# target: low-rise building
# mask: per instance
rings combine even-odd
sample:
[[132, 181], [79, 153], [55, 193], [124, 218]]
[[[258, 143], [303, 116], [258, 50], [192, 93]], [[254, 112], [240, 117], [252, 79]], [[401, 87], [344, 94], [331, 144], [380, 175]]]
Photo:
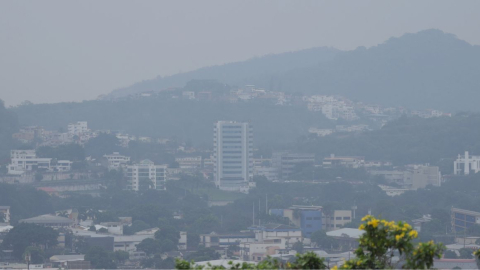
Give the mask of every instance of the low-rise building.
[[51, 168], [51, 158], [37, 158], [35, 150], [11, 150], [11, 162], [8, 166], [8, 174], [16, 175], [20, 175], [26, 173], [27, 171], [31, 171], [35, 169], [39, 169], [50, 170]]
[[240, 243], [254, 242], [256, 241], [254, 233], [220, 233], [213, 232], [209, 234], [200, 234], [200, 244], [206, 247], [226, 247], [234, 245], [240, 245]]
[[111, 170], [117, 170], [126, 165], [130, 162], [130, 157], [122, 155], [121, 156], [119, 152], [113, 152], [113, 154], [105, 155], [103, 156], [107, 159], [108, 163], [108, 169]]
[[196, 156], [198, 157], [187, 157], [175, 158], [175, 161], [179, 164], [179, 168], [183, 170], [196, 170], [201, 168], [202, 164], [202, 157], [200, 156]]
[[452, 207], [451, 210], [451, 222], [452, 228], [455, 233], [459, 233], [465, 231], [466, 229], [471, 227], [475, 225], [479, 225], [480, 223], [480, 212], [478, 212]]
[[281, 152], [277, 152], [272, 154], [272, 166], [277, 170], [279, 178], [283, 180], [288, 180], [289, 178], [294, 172], [296, 166], [304, 164], [308, 164], [313, 165], [315, 160], [315, 155], [307, 153], [293, 153]]
[[330, 157], [324, 158], [323, 163], [323, 167], [326, 168], [330, 168], [339, 166], [343, 167], [352, 168], [358, 168], [363, 167], [365, 163], [365, 159], [364, 157], [356, 156], [336, 156], [333, 154], [331, 154]]
[[151, 189], [162, 190], [166, 190], [167, 165], [155, 165], [152, 161], [148, 160], [144, 160], [139, 163], [127, 167], [126, 175], [127, 177], [127, 189], [136, 191], [140, 190]]

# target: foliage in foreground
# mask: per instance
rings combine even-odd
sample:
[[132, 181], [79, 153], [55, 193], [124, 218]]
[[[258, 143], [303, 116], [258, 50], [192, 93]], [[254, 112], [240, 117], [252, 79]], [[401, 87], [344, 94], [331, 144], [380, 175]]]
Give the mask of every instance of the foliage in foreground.
[[[402, 267], [408, 269], [428, 269], [432, 267], [434, 258], [440, 258], [444, 249], [443, 244], [436, 244], [432, 241], [425, 243], [414, 244], [413, 240], [418, 237], [418, 232], [408, 224], [402, 221], [398, 222], [382, 220], [377, 219], [372, 216], [368, 215], [363, 218], [359, 229], [366, 231], [359, 239], [359, 246], [355, 251], [355, 258], [347, 261], [338, 268], [343, 269], [394, 269]], [[176, 269], [195, 269], [200, 270], [209, 269], [326, 269], [325, 260], [319, 257], [313, 252], [309, 252], [304, 254], [297, 254], [295, 262], [283, 264], [270, 258], [259, 263], [258, 265], [246, 263], [229, 263], [229, 268], [222, 266], [213, 266], [209, 264], [201, 266], [196, 264], [192, 261], [176, 260]], [[395, 255], [400, 259], [397, 262], [393, 261]], [[480, 257], [480, 250], [477, 255]], [[335, 265], [333, 269], [338, 269]]]

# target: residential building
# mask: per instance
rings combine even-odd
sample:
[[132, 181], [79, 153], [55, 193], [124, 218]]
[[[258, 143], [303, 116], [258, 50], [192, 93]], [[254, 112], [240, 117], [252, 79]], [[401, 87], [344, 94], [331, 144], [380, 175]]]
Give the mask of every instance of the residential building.
[[454, 175], [461, 174], [467, 175], [471, 173], [469, 172], [478, 173], [480, 170], [480, 156], [475, 156], [469, 155], [469, 151], [465, 151], [464, 156], [458, 155], [457, 159], [454, 162]]
[[7, 226], [10, 222], [10, 206], [0, 206], [0, 224], [7, 224]]
[[287, 209], [271, 209], [270, 213], [273, 214], [282, 216], [290, 219], [290, 220], [294, 225], [299, 227], [302, 231], [302, 235], [307, 238], [310, 238], [311, 234], [314, 232], [322, 229], [322, 215], [323, 215], [321, 206], [306, 206], [294, 205]]
[[429, 166], [429, 164], [424, 165], [409, 165], [402, 168], [398, 168], [395, 170], [373, 170], [369, 171], [370, 174], [375, 175], [383, 176], [388, 182], [397, 184], [401, 186], [400, 190], [401, 189], [409, 189], [416, 190], [420, 188], [425, 188], [427, 185], [440, 186], [442, 177], [439, 167], [435, 166]]
[[127, 167], [126, 175], [128, 179], [127, 182], [127, 189], [136, 191], [148, 189], [166, 190], [166, 175], [167, 165], [156, 165], [150, 160], [146, 159], [137, 164], [132, 165]]
[[307, 164], [313, 165], [315, 160], [315, 154], [299, 153], [275, 152], [272, 156], [272, 167], [276, 168], [280, 180], [288, 180], [290, 176], [294, 173], [295, 168], [299, 165], [309, 165]]
[[219, 121], [214, 124], [214, 174], [215, 184], [219, 189], [233, 191], [248, 192], [250, 182], [253, 176], [253, 129], [250, 123], [230, 121]]
[[131, 253], [135, 252], [137, 251], [136, 246], [141, 243], [144, 239], [150, 238], [154, 238], [154, 234], [145, 235], [141, 234], [143, 235], [115, 235], [114, 238], [114, 251], [125, 251]]
[[477, 224], [478, 226], [480, 223], [480, 212], [478, 212], [451, 207], [451, 216], [452, 228], [455, 233], [459, 233], [464, 231], [468, 228]]
[[113, 154], [105, 155], [103, 156], [107, 159], [108, 163], [108, 169], [111, 170], [117, 170], [126, 165], [130, 162], [130, 157], [122, 155], [121, 156], [119, 152], [113, 152]]
[[180, 237], [177, 248], [179, 249], [177, 250], [186, 250], [187, 248], [187, 232], [185, 231], [179, 231]]
[[71, 165], [72, 167], [73, 162], [68, 160], [58, 160], [55, 166], [52, 166], [53, 171], [58, 172], [66, 172], [71, 170]]
[[119, 222], [101, 222], [100, 225], [107, 229], [108, 233], [118, 235], [123, 235], [123, 223]]
[[8, 165], [8, 174], [16, 175], [20, 175], [26, 173], [27, 171], [31, 171], [35, 169], [39, 169], [50, 170], [51, 168], [51, 158], [37, 158], [36, 155], [35, 150], [11, 150], [11, 164]]
[[350, 210], [335, 210], [330, 213], [324, 213], [322, 221], [322, 225], [324, 229], [328, 231], [341, 229], [346, 225], [344, 224], [350, 223], [352, 220], [352, 211]]
[[323, 163], [323, 167], [328, 168], [336, 167], [338, 166], [352, 168], [356, 168], [363, 167], [365, 162], [365, 158], [364, 157], [356, 156], [336, 156], [332, 153], [329, 158], [324, 158]]
[[206, 247], [227, 247], [233, 245], [239, 245], [240, 243], [255, 242], [255, 234], [250, 232], [246, 233], [219, 233], [213, 232], [209, 234], [200, 234], [200, 244]]
[[79, 135], [83, 133], [85, 133], [89, 131], [88, 128], [87, 121], [78, 121], [80, 122], [72, 123], [68, 124], [68, 133], [71, 135]]
[[267, 256], [276, 254], [276, 250], [290, 248], [295, 242], [303, 242], [302, 229], [291, 226], [280, 224], [266, 224], [264, 225], [256, 225], [248, 228], [255, 233], [256, 242], [246, 242], [240, 243], [240, 257], [244, 260], [261, 261]]
[[175, 161], [179, 164], [179, 168], [183, 170], [196, 170], [201, 168], [202, 164], [202, 157], [200, 156], [196, 156], [198, 157], [189, 157], [175, 158]]

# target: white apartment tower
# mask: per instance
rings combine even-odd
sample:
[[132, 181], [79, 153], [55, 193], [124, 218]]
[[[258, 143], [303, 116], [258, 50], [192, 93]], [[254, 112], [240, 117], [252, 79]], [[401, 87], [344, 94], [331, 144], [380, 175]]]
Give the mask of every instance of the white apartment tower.
[[219, 121], [214, 124], [214, 173], [215, 185], [220, 189], [225, 190], [247, 192], [249, 187], [249, 183], [253, 175], [253, 131], [252, 127], [249, 123], [230, 121]]
[[78, 135], [82, 133], [84, 133], [88, 131], [88, 128], [87, 121], [78, 121], [80, 122], [72, 123], [68, 124], [68, 133], [74, 135]]
[[150, 189], [162, 190], [166, 190], [166, 173], [167, 165], [155, 165], [152, 161], [148, 160], [144, 160], [139, 163], [131, 166], [127, 166], [127, 189], [136, 191]]

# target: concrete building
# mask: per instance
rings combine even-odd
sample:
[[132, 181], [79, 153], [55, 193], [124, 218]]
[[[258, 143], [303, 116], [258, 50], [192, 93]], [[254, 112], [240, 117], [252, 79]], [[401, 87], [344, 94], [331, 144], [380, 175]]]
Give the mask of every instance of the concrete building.
[[15, 175], [20, 175], [26, 173], [27, 171], [31, 171], [35, 169], [39, 169], [50, 170], [51, 168], [51, 158], [37, 158], [35, 150], [11, 150], [11, 162], [8, 166], [8, 174]]
[[209, 234], [200, 234], [200, 244], [206, 247], [223, 247], [225, 248], [229, 246], [236, 245], [240, 245], [240, 243], [247, 243], [256, 241], [255, 234], [253, 233], [219, 233], [213, 232]]
[[183, 170], [196, 170], [201, 168], [202, 166], [202, 157], [200, 156], [196, 156], [198, 157], [189, 157], [175, 158], [175, 161], [179, 164], [179, 168]]
[[103, 222], [99, 225], [107, 229], [108, 233], [116, 235], [123, 235], [123, 227], [124, 225], [120, 222]]
[[246, 242], [240, 243], [240, 258], [244, 260], [261, 261], [267, 256], [276, 254], [276, 250], [290, 248], [295, 242], [303, 242], [303, 238], [301, 229], [283, 224], [266, 224], [264, 225], [253, 226], [248, 229], [255, 233], [256, 242]]
[[80, 122], [72, 123], [68, 124], [68, 133], [72, 135], [79, 135], [83, 133], [85, 133], [89, 131], [88, 128], [87, 121], [78, 121]]
[[294, 205], [287, 209], [273, 209], [269, 212], [272, 214], [280, 215], [284, 217], [289, 218], [292, 223], [300, 228], [304, 237], [309, 238], [313, 232], [317, 231], [322, 229], [322, 215], [323, 215], [321, 206], [304, 206]]
[[330, 168], [339, 166], [343, 167], [352, 168], [356, 168], [363, 167], [365, 163], [365, 158], [363, 157], [349, 156], [336, 156], [332, 153], [329, 158], [324, 158], [323, 163], [323, 167], [326, 168]]
[[[8, 225], [10, 222], [10, 206], [0, 206], [0, 225], [4, 224]], [[3, 217], [3, 221], [2, 219]]]
[[278, 175], [279, 179], [284, 180], [288, 180], [294, 171], [296, 166], [303, 164], [309, 164], [313, 165], [315, 160], [314, 154], [298, 153], [277, 152], [272, 154], [272, 167], [276, 168]]
[[150, 160], [146, 159], [137, 164], [132, 165], [127, 167], [126, 175], [128, 179], [127, 182], [127, 189], [136, 191], [140, 190], [151, 189], [162, 190], [166, 190], [166, 175], [167, 165], [156, 165]]
[[117, 170], [121, 168], [123, 166], [127, 165], [128, 162], [130, 162], [130, 157], [124, 156], [119, 154], [121, 153], [118, 152], [113, 152], [113, 154], [105, 155], [103, 156], [107, 159], [108, 163], [108, 169], [111, 170]]
[[324, 213], [323, 219], [323, 223], [322, 225], [324, 229], [328, 231], [337, 230], [343, 228], [346, 224], [351, 222], [352, 220], [352, 211], [350, 210], [335, 210], [331, 212], [333, 213]]
[[249, 123], [230, 121], [219, 121], [214, 124], [214, 152], [213, 156], [214, 162], [214, 174], [215, 184], [219, 189], [233, 191], [248, 192], [249, 188], [249, 183], [253, 176], [253, 128]]
[[469, 155], [469, 151], [465, 151], [464, 156], [458, 155], [457, 159], [454, 162], [454, 175], [461, 174], [467, 175], [471, 173], [469, 172], [478, 173], [480, 170], [480, 156], [475, 156]]
[[388, 182], [397, 184], [397, 185], [401, 186], [401, 189], [409, 189], [416, 190], [420, 188], [425, 188], [427, 185], [440, 186], [442, 177], [439, 167], [435, 166], [430, 166], [427, 164], [425, 165], [410, 165], [394, 170], [373, 170], [369, 171], [370, 174], [375, 175], [383, 176]]
[[452, 207], [451, 210], [451, 222], [452, 228], [455, 233], [460, 233], [464, 231], [468, 228], [475, 225], [475, 224], [480, 225], [480, 212], [471, 211]]

